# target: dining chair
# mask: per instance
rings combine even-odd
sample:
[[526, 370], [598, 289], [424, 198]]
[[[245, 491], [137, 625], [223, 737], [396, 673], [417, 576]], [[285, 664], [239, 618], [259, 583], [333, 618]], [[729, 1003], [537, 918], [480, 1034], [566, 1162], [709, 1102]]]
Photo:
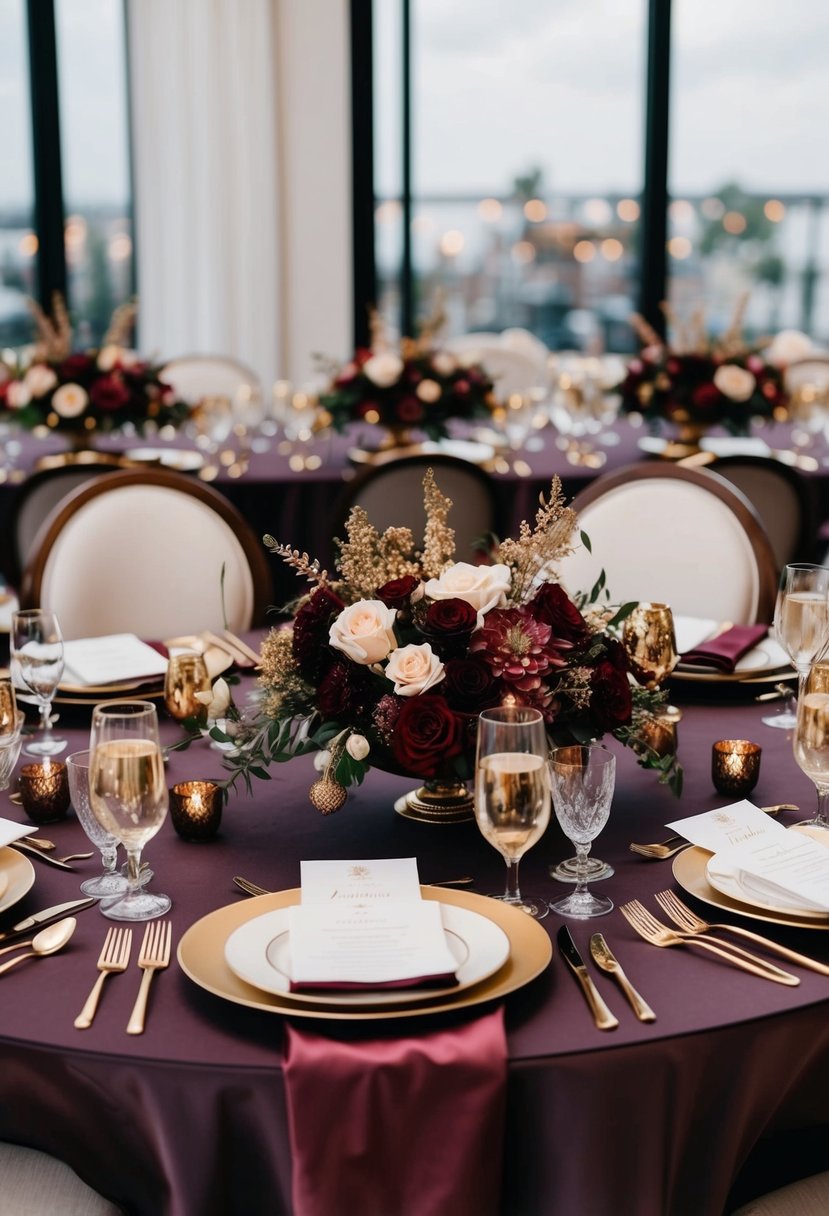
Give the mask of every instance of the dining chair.
[[238, 400], [240, 392], [261, 395], [261, 384], [256, 373], [239, 361], [230, 357], [199, 354], [192, 354], [174, 358], [168, 361], [161, 370], [160, 378], [174, 389], [176, 397], [194, 405], [208, 397], [226, 397], [231, 403]]
[[380, 532], [391, 526], [410, 527], [417, 545], [422, 544], [426, 520], [423, 505], [423, 478], [428, 468], [433, 470], [437, 487], [454, 503], [447, 522], [455, 531], [457, 560], [470, 560], [481, 547], [479, 543], [486, 534], [499, 531], [499, 510], [494, 481], [484, 469], [470, 462], [451, 455], [418, 453], [388, 460], [365, 468], [350, 481], [333, 510], [332, 536], [345, 539], [345, 522], [352, 507], [360, 506], [365, 509], [373, 526]]
[[153, 468], [116, 472], [91, 480], [59, 503], [37, 534], [34, 553], [24, 572], [20, 596], [23, 607], [48, 607], [57, 614], [66, 639], [128, 631], [150, 639], [227, 628], [239, 632], [262, 623], [270, 589], [269, 567], [262, 544], [236, 509], [217, 491], [178, 472]]
[[65, 1163], [45, 1153], [30, 1148], [3, 1142], [0, 1146], [0, 1187], [2, 1194], [0, 1209], [4, 1216], [123, 1216], [122, 1210], [93, 1190]]
[[732, 1212], [730, 1216], [825, 1216], [829, 1209], [829, 1171], [800, 1180], [751, 1201]]
[[814, 561], [816, 517], [813, 500], [807, 481], [797, 469], [771, 456], [733, 454], [714, 457], [704, 465], [705, 470], [716, 473], [738, 488], [750, 502], [762, 523], [773, 549], [778, 570], [793, 561]]
[[759, 519], [744, 494], [716, 473], [659, 462], [634, 465], [600, 477], [575, 496], [571, 504], [578, 514], [580, 530], [588, 535], [590, 547], [578, 542], [574, 552], [558, 563], [557, 573], [571, 593], [591, 590], [604, 570], [607, 588], [614, 604], [633, 600], [669, 603], [675, 613], [747, 623], [771, 621], [776, 594], [777, 574], [774, 552]]

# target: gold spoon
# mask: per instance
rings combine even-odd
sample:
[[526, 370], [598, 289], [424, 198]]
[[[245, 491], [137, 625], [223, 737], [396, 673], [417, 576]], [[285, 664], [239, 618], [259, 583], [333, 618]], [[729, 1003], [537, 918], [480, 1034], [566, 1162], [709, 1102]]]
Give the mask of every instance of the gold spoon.
[[32, 948], [31, 952], [19, 956], [0, 966], [0, 974], [4, 973], [23, 960], [36, 957], [43, 957], [57, 952], [67, 944], [74, 932], [77, 922], [76, 918], [68, 917], [43, 929], [32, 939], [31, 943], [18, 943], [18, 945], [30, 944]]

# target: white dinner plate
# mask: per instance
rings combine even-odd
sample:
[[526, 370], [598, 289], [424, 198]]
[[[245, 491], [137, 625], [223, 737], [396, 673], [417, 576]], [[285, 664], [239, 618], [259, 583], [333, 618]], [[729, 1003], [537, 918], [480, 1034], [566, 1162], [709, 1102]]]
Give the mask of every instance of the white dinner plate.
[[504, 964], [509, 956], [509, 940], [503, 929], [483, 915], [465, 908], [444, 904], [441, 908], [447, 944], [456, 962], [458, 983], [450, 987], [434, 988], [380, 989], [332, 992], [325, 994], [290, 991], [290, 957], [289, 936], [290, 908], [280, 908], [257, 917], [235, 930], [225, 942], [225, 961], [239, 978], [261, 990], [287, 999], [294, 997], [303, 1003], [340, 1006], [383, 1005], [394, 1006], [456, 993], [489, 977]]
[[737, 663], [733, 673], [720, 672], [708, 667], [680, 663], [671, 675], [671, 679], [677, 679], [694, 681], [733, 682], [776, 673], [791, 674], [792, 668], [790, 661], [780, 645], [773, 639], [767, 638], [743, 656]]
[[15, 904], [26, 895], [33, 885], [35, 880], [35, 873], [34, 868], [30, 860], [15, 849], [3, 846], [0, 850], [0, 874], [6, 881], [5, 889], [0, 894], [0, 913]]
[[193, 450], [158, 447], [142, 447], [128, 450], [125, 454], [129, 459], [144, 462], [157, 462], [169, 468], [186, 472], [199, 470], [204, 464], [204, 457], [200, 452]]
[[[738, 873], [729, 869], [714, 855], [709, 858], [706, 866], [705, 877], [713, 889], [730, 898], [767, 912], [778, 913], [805, 919], [826, 922], [829, 918], [829, 912], [798, 906], [775, 903], [773, 898], [746, 888], [740, 879]], [[829, 847], [829, 833], [820, 829], [814, 829], [809, 825], [793, 825], [789, 830], [798, 831]]]

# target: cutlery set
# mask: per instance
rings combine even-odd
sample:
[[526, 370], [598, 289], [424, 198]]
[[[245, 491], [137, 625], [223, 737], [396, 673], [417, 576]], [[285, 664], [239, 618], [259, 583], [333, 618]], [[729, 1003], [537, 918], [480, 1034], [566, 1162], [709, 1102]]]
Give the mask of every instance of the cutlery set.
[[[619, 1025], [619, 1021], [608, 1007], [595, 985], [566, 925], [562, 925], [558, 930], [557, 943], [562, 957], [581, 987], [597, 1028], [604, 1031], [615, 1030]], [[628, 1001], [636, 1017], [643, 1022], [654, 1022], [657, 1015], [631, 984], [601, 933], [594, 933], [590, 940], [590, 953], [595, 965], [614, 978]]]

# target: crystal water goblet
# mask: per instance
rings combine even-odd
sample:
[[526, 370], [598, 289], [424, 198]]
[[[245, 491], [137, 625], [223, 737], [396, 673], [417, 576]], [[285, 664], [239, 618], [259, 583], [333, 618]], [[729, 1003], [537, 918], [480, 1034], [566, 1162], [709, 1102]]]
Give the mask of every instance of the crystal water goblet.
[[101, 904], [103, 914], [111, 919], [136, 921], [148, 920], [164, 914], [172, 905], [167, 895], [149, 892], [141, 885], [141, 849], [159, 830], [168, 812], [168, 795], [155, 706], [147, 701], [100, 703], [94, 707], [90, 737], [89, 795], [92, 812], [102, 826], [125, 846], [128, 860], [128, 888], [123, 897]]
[[13, 680], [35, 696], [39, 709], [41, 724], [40, 734], [22, 747], [26, 754], [38, 756], [50, 756], [58, 754], [68, 745], [66, 739], [53, 735], [51, 727], [51, 704], [63, 674], [64, 664], [64, 645], [57, 617], [53, 612], [41, 608], [16, 611], [12, 618], [11, 656]]
[[503, 857], [508, 869], [504, 894], [494, 897], [519, 908], [537, 918], [545, 917], [549, 909], [544, 900], [522, 898], [518, 877], [520, 859], [542, 836], [550, 820], [550, 783], [547, 759], [549, 748], [542, 715], [535, 709], [517, 706], [503, 706], [484, 711], [479, 718], [478, 726], [474, 800], [476, 821], [483, 836]]
[[592, 841], [607, 823], [615, 784], [615, 756], [599, 744], [563, 746], [554, 750], [549, 758], [554, 812], [564, 833], [576, 847], [579, 871], [575, 889], [566, 897], [551, 904], [551, 909], [561, 915], [583, 919], [598, 917], [612, 911], [613, 903], [609, 898], [589, 892], [587, 860]]
[[66, 761], [71, 803], [84, 833], [100, 852], [103, 868], [101, 874], [81, 882], [80, 889], [84, 894], [98, 898], [106, 898], [124, 895], [128, 888], [128, 879], [116, 870], [118, 840], [103, 827], [93, 813], [90, 805], [89, 782], [90, 750], [81, 750], [68, 755]]

